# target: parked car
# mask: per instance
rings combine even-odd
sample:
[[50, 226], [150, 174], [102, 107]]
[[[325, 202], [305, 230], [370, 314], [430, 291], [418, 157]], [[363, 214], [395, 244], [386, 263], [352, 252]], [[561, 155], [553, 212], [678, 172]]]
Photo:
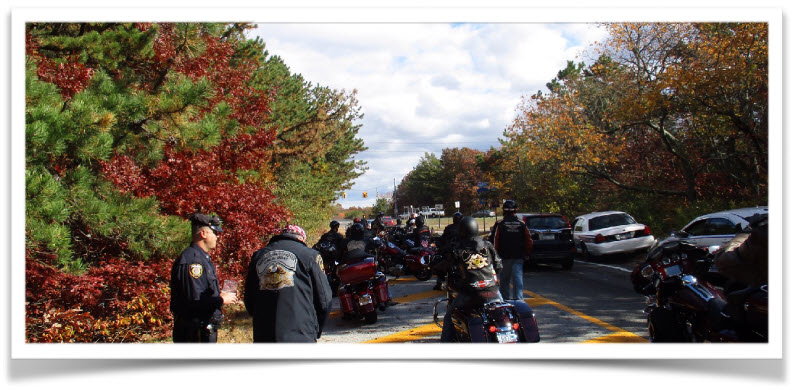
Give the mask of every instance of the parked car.
[[495, 217], [496, 215], [494, 211], [486, 210], [481, 210], [472, 214], [472, 217], [478, 218], [479, 217]]
[[627, 213], [619, 211], [608, 211], [585, 214], [574, 219], [573, 226], [573, 237], [577, 250], [586, 258], [607, 255], [645, 251], [653, 245], [655, 240], [648, 226], [638, 223]]
[[516, 215], [526, 224], [530, 231], [533, 242], [533, 248], [528, 261], [533, 264], [540, 263], [547, 263], [560, 264], [564, 270], [568, 270], [572, 268], [576, 252], [576, 248], [573, 240], [572, 229], [567, 219], [563, 216], [559, 214], [547, 213], [520, 213]]
[[713, 246], [722, 246], [732, 239], [735, 235], [743, 230], [750, 223], [749, 219], [756, 215], [768, 215], [768, 206], [759, 206], [757, 207], [745, 208], [721, 211], [703, 215], [695, 218], [686, 225], [681, 230], [671, 232], [669, 237], [657, 243], [659, 245], [674, 237], [680, 238], [684, 238], [689, 242], [701, 248], [707, 248]]
[[382, 220], [385, 226], [395, 226], [396, 224], [395, 220], [390, 216], [383, 216]]

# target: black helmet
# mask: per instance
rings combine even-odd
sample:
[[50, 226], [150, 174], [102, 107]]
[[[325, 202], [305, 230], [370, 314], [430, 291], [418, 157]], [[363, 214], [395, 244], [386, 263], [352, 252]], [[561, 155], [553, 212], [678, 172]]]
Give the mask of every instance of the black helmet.
[[470, 216], [466, 216], [461, 218], [458, 224], [458, 235], [462, 238], [471, 238], [477, 236], [479, 233], [479, 228], [476, 219]]
[[362, 224], [358, 223], [354, 223], [349, 229], [348, 232], [348, 236], [350, 239], [357, 240], [362, 240], [364, 237], [364, 228]]
[[517, 207], [516, 203], [512, 200], [506, 200], [503, 204], [502, 210], [505, 212], [515, 212], [517, 211]]
[[377, 218], [381, 218], [385, 215], [384, 214], [383, 212], [378, 212], [377, 216], [375, 217]]
[[331, 229], [335, 229], [339, 228], [340, 224], [338, 221], [332, 220], [334, 221], [331, 221], [329, 226], [330, 226]]
[[416, 218], [416, 227], [419, 228], [423, 226], [424, 226], [424, 217], [421, 215]]
[[461, 220], [463, 216], [460, 212], [457, 212], [453, 214], [452, 220], [453, 224], [457, 224]]
[[402, 221], [399, 217], [396, 221], [397, 226], [398, 225], [401, 225], [402, 223]]

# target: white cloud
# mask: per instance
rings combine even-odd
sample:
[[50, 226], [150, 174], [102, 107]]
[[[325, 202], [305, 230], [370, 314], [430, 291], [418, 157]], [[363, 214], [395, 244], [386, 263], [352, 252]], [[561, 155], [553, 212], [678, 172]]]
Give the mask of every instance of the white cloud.
[[270, 54], [280, 56], [293, 72], [316, 84], [349, 91], [356, 88], [364, 117], [359, 135], [370, 149], [356, 157], [368, 162], [369, 170], [355, 182], [347, 198], [338, 201], [346, 206], [374, 204], [374, 198], [362, 199], [363, 190], [370, 193], [392, 191], [395, 178], [397, 183], [428, 151], [439, 157], [444, 147], [468, 147], [482, 149], [498, 145], [498, 139], [512, 119], [521, 97], [542, 89], [569, 60], [581, 61], [579, 54], [589, 44], [602, 37], [604, 33], [591, 24], [494, 23], [490, 24], [393, 23], [377, 24], [313, 24], [260, 24], [255, 33], [263, 39]]

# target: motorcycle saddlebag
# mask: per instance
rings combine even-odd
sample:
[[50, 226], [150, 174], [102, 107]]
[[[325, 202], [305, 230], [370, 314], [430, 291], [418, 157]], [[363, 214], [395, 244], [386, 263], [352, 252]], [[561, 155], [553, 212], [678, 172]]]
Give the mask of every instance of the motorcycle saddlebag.
[[376, 268], [374, 257], [368, 257], [356, 262], [354, 262], [338, 266], [338, 273], [341, 283], [346, 284], [355, 284], [363, 282], [372, 278], [375, 276]]
[[535, 317], [531, 308], [524, 300], [509, 300], [508, 302], [514, 305], [519, 317], [522, 331], [526, 342], [536, 343], [540, 341], [539, 329], [538, 328]]

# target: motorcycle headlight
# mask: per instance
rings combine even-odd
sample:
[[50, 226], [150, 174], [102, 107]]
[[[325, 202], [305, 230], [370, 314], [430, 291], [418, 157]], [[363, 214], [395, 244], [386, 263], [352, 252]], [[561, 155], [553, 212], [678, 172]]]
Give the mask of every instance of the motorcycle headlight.
[[647, 265], [641, 269], [641, 275], [645, 278], [649, 279], [655, 272], [651, 265]]

